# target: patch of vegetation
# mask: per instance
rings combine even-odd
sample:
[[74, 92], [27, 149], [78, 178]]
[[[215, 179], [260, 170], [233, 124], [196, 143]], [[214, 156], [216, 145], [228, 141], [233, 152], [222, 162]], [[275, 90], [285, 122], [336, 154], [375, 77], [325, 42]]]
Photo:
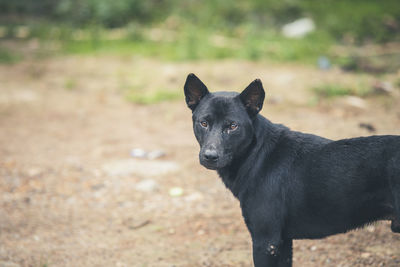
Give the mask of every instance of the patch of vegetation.
[[400, 78], [397, 78], [394, 84], [395, 84], [395, 85], [399, 90], [400, 88]]
[[20, 60], [22, 57], [18, 54], [9, 50], [10, 49], [5, 48], [1, 46], [0, 47], [0, 64], [11, 64], [16, 62]]
[[65, 89], [69, 90], [73, 90], [74, 89], [77, 87], [77, 81], [73, 78], [69, 78], [65, 80], [64, 85]]
[[220, 32], [213, 29], [197, 29], [193, 26], [187, 25], [178, 30], [172, 30], [167, 28], [143, 27], [139, 31], [128, 28], [123, 28], [116, 30], [99, 29], [95, 30], [89, 28], [69, 31], [65, 28], [42, 29], [39, 36], [48, 36], [48, 40], [55, 41], [60, 44], [60, 53], [75, 54], [100, 54], [139, 55], [177, 61], [183, 60], [218, 59], [231, 58], [253, 60], [286, 61], [292, 61], [310, 63], [314, 64], [319, 56], [329, 54], [329, 49], [333, 42], [328, 35], [318, 32], [309, 35], [302, 39], [287, 39], [274, 31], [258, 32], [250, 27], [244, 27], [237, 31], [229, 32]]
[[[254, 60], [291, 61], [315, 64], [318, 57], [327, 56], [333, 63], [342, 64], [331, 51], [333, 44], [357, 45], [365, 43], [395, 41], [400, 40], [400, 6], [397, 0], [353, 0], [327, 0], [323, 1], [305, 0], [258, 0], [240, 1], [220, 0], [186, 1], [184, 6], [181, 1], [171, 0], [150, 0], [146, 1], [130, 0], [107, 1], [79, 0], [38, 1], [20, 0], [0, 3], [0, 13], [6, 20], [0, 18], [0, 24], [7, 28], [2, 34], [8, 38], [35, 38], [54, 43], [60, 53], [89, 54], [107, 53], [127, 55], [136, 54], [170, 60], [189, 60], [230, 58]], [[300, 39], [287, 39], [280, 32], [283, 25], [303, 17], [312, 18], [316, 24], [316, 31]], [[343, 65], [349, 69], [363, 69], [366, 64], [356, 62], [350, 57]]]
[[278, 29], [283, 25], [303, 17], [310, 17], [317, 23], [317, 28], [338, 40], [361, 42], [369, 41], [383, 42], [399, 39], [400, 7], [397, 0], [352, 0], [326, 0], [322, 1], [308, 0], [253, 0], [243, 1], [219, 0], [186, 1], [168, 0], [149, 0], [145, 1], [135, 0], [120, 0], [116, 1], [100, 0], [44, 0], [40, 1], [24, 0], [16, 1], [0, 1], [0, 18], [0, 23], [5, 20], [12, 21], [27, 21], [32, 18], [67, 24], [73, 27], [83, 28], [94, 25], [111, 29], [126, 26], [133, 22], [142, 25], [152, 26], [166, 23], [172, 28], [178, 29], [183, 25], [195, 25], [199, 30], [204, 28], [229, 31], [235, 30], [249, 23], [255, 27], [259, 33], [272, 29]]
[[392, 40], [399, 40], [400, 34], [399, 30], [400, 14], [400, 6], [398, 0], [384, 0], [380, 1], [372, 0], [355, 0], [351, 1], [345, 0], [331, 0], [319, 1], [307, 0], [302, 2], [302, 7], [309, 12], [319, 27], [327, 32], [332, 36], [338, 40], [346, 42], [354, 42], [360, 44], [364, 42], [386, 42]]
[[159, 90], [147, 92], [138, 91], [134, 90], [130, 90], [126, 95], [127, 100], [134, 103], [141, 104], [154, 104], [166, 101], [170, 101], [178, 99], [182, 99], [182, 97], [183, 97], [181, 93], [164, 90]]
[[371, 90], [364, 86], [365, 87], [354, 87], [346, 86], [338, 84], [325, 84], [323, 85], [317, 86], [312, 88], [312, 90], [318, 97], [327, 98], [328, 98], [351, 95], [354, 96], [358, 96], [362, 97], [367, 96], [370, 92]]
[[396, 72], [400, 67], [400, 52], [396, 53], [391, 53], [379, 55], [365, 56], [354, 56], [343, 59], [337, 62], [343, 70], [359, 72], [365, 72], [377, 74], [385, 73], [390, 72]]

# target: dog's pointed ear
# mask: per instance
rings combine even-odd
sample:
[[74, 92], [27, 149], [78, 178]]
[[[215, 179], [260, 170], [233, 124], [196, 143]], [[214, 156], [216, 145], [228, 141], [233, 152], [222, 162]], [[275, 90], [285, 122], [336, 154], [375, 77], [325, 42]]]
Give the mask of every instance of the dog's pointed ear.
[[252, 117], [259, 113], [262, 109], [265, 96], [265, 93], [262, 84], [261, 80], [257, 79], [250, 83], [245, 90], [244, 89], [240, 95], [239, 94], [240, 99], [245, 106], [247, 111], [250, 116], [251, 117]]
[[202, 98], [209, 93], [208, 89], [198, 77], [192, 73], [190, 73], [187, 77], [184, 87], [185, 99], [188, 107], [193, 111], [197, 106]]

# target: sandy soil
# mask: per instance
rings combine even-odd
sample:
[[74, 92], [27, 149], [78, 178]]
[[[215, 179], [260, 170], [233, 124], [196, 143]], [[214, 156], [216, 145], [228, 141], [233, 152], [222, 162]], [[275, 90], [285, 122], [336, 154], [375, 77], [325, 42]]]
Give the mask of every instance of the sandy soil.
[[[252, 266], [250, 239], [241, 217], [239, 204], [225, 188], [215, 173], [200, 167], [197, 157], [198, 148], [191, 129], [191, 116], [182, 99], [151, 105], [140, 105], [127, 102], [123, 95], [129, 87], [147, 90], [181, 90], [187, 73], [194, 72], [213, 90], [241, 90], [256, 77], [261, 78], [267, 91], [267, 99], [262, 114], [275, 122], [283, 123], [295, 130], [315, 133], [334, 139], [373, 134], [400, 134], [400, 100], [398, 88], [390, 95], [378, 95], [362, 99], [344, 97], [317, 102], [310, 88], [324, 83], [337, 82], [350, 85], [359, 84], [371, 85], [377, 78], [367, 75], [343, 73], [339, 70], [320, 71], [311, 67], [230, 61], [185, 63], [168, 63], [134, 57], [66, 57], [24, 62], [0, 68], [0, 266]], [[391, 233], [388, 222], [382, 222], [360, 230], [320, 240], [295, 241], [294, 250], [294, 266], [400, 266], [400, 235]], [[165, 150], [166, 156], [155, 160], [135, 159], [129, 155], [132, 148]], [[183, 195], [171, 196], [169, 190], [174, 187], [183, 188]], [[392, 82], [400, 78], [400, 73], [379, 77]], [[373, 133], [359, 126], [360, 122], [370, 124], [377, 130]], [[143, 187], [143, 181], [151, 182], [149, 187]]]

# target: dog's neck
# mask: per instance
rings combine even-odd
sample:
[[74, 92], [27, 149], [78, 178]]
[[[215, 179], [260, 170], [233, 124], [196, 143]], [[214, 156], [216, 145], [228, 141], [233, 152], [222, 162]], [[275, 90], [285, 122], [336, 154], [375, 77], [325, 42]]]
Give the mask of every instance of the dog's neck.
[[[257, 115], [253, 122], [254, 132], [252, 140], [249, 146], [227, 166], [217, 170], [219, 175], [227, 188], [230, 189], [234, 196], [238, 198], [246, 185], [247, 180], [252, 178], [250, 172], [256, 161], [265, 160], [270, 155], [277, 145], [280, 136], [283, 130], [289, 130], [286, 127], [274, 124], [262, 116], [261, 115]], [[252, 162], [252, 164], [244, 164], [248, 161]]]

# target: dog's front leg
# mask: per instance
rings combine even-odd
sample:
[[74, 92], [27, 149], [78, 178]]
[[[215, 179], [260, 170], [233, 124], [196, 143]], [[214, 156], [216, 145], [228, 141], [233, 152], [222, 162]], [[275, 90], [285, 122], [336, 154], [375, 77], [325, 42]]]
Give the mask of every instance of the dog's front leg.
[[279, 258], [279, 262], [278, 266], [285, 267], [291, 267], [292, 265], [292, 256], [293, 258], [292, 249], [292, 243], [293, 243], [291, 239], [286, 239], [288, 240], [283, 240], [280, 247], [278, 256]]
[[288, 267], [292, 266], [292, 239], [282, 240], [274, 238], [261, 237], [253, 237], [253, 259], [255, 267]]

